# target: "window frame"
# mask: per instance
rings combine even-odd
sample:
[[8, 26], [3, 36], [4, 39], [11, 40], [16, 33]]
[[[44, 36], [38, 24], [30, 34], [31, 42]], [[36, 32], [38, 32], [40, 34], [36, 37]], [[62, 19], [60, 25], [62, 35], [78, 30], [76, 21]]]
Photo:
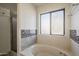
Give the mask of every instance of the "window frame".
[[[48, 12], [47, 12], [40, 14], [40, 34], [42, 34], [41, 31], [41, 15], [48, 14], [49, 12], [50, 16], [50, 34], [48, 35], [57, 35], [64, 36], [65, 34], [65, 8], [56, 10]], [[63, 20], [63, 35], [61, 34], [52, 34], [51, 25], [52, 25], [51, 22], [51, 17], [52, 15], [51, 14], [55, 12], [59, 12], [57, 11], [63, 11], [63, 17], [64, 15]]]

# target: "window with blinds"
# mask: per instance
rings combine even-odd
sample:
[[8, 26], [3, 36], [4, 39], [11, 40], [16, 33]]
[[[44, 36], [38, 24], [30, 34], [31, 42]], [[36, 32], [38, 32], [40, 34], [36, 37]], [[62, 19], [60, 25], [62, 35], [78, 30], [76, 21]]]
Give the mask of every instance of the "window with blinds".
[[65, 9], [62, 9], [54, 11], [41, 14], [40, 15], [40, 34], [51, 34], [64, 35], [65, 33]]

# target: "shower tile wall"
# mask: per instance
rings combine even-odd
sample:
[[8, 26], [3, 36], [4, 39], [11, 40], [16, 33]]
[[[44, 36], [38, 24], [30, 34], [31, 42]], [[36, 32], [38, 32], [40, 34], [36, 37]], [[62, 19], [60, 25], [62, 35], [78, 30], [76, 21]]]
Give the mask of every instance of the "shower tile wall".
[[21, 48], [22, 50], [28, 47], [36, 42], [36, 30], [23, 30], [25, 29], [21, 30], [21, 39], [22, 37], [21, 42]]

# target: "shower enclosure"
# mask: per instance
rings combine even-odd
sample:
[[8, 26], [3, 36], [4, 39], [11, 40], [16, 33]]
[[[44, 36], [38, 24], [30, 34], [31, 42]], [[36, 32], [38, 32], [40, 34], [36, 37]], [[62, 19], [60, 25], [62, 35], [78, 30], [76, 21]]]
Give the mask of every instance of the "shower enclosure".
[[12, 15], [11, 18], [11, 50], [15, 52], [17, 52], [17, 16], [16, 15]]
[[17, 11], [17, 4], [10, 4], [6, 3], [8, 4], [3, 3], [1, 4], [0, 5], [0, 55], [5, 55], [9, 53], [9, 54], [14, 55], [17, 53], [17, 15], [15, 11]]
[[11, 39], [10, 41], [11, 37], [10, 34], [11, 36], [10, 31], [10, 10], [9, 9], [1, 8], [0, 6], [0, 55], [3, 54], [5, 54], [9, 52], [10, 50], [11, 45], [10, 43]]

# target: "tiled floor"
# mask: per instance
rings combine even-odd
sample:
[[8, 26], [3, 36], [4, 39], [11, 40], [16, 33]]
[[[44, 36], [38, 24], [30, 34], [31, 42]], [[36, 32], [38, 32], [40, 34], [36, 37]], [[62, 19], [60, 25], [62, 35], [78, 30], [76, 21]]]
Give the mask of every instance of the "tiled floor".
[[18, 56], [16, 55], [11, 52], [8, 52], [10, 53], [0, 55], [1, 56]]
[[11, 56], [8, 54], [3, 54], [1, 55], [0, 56]]

